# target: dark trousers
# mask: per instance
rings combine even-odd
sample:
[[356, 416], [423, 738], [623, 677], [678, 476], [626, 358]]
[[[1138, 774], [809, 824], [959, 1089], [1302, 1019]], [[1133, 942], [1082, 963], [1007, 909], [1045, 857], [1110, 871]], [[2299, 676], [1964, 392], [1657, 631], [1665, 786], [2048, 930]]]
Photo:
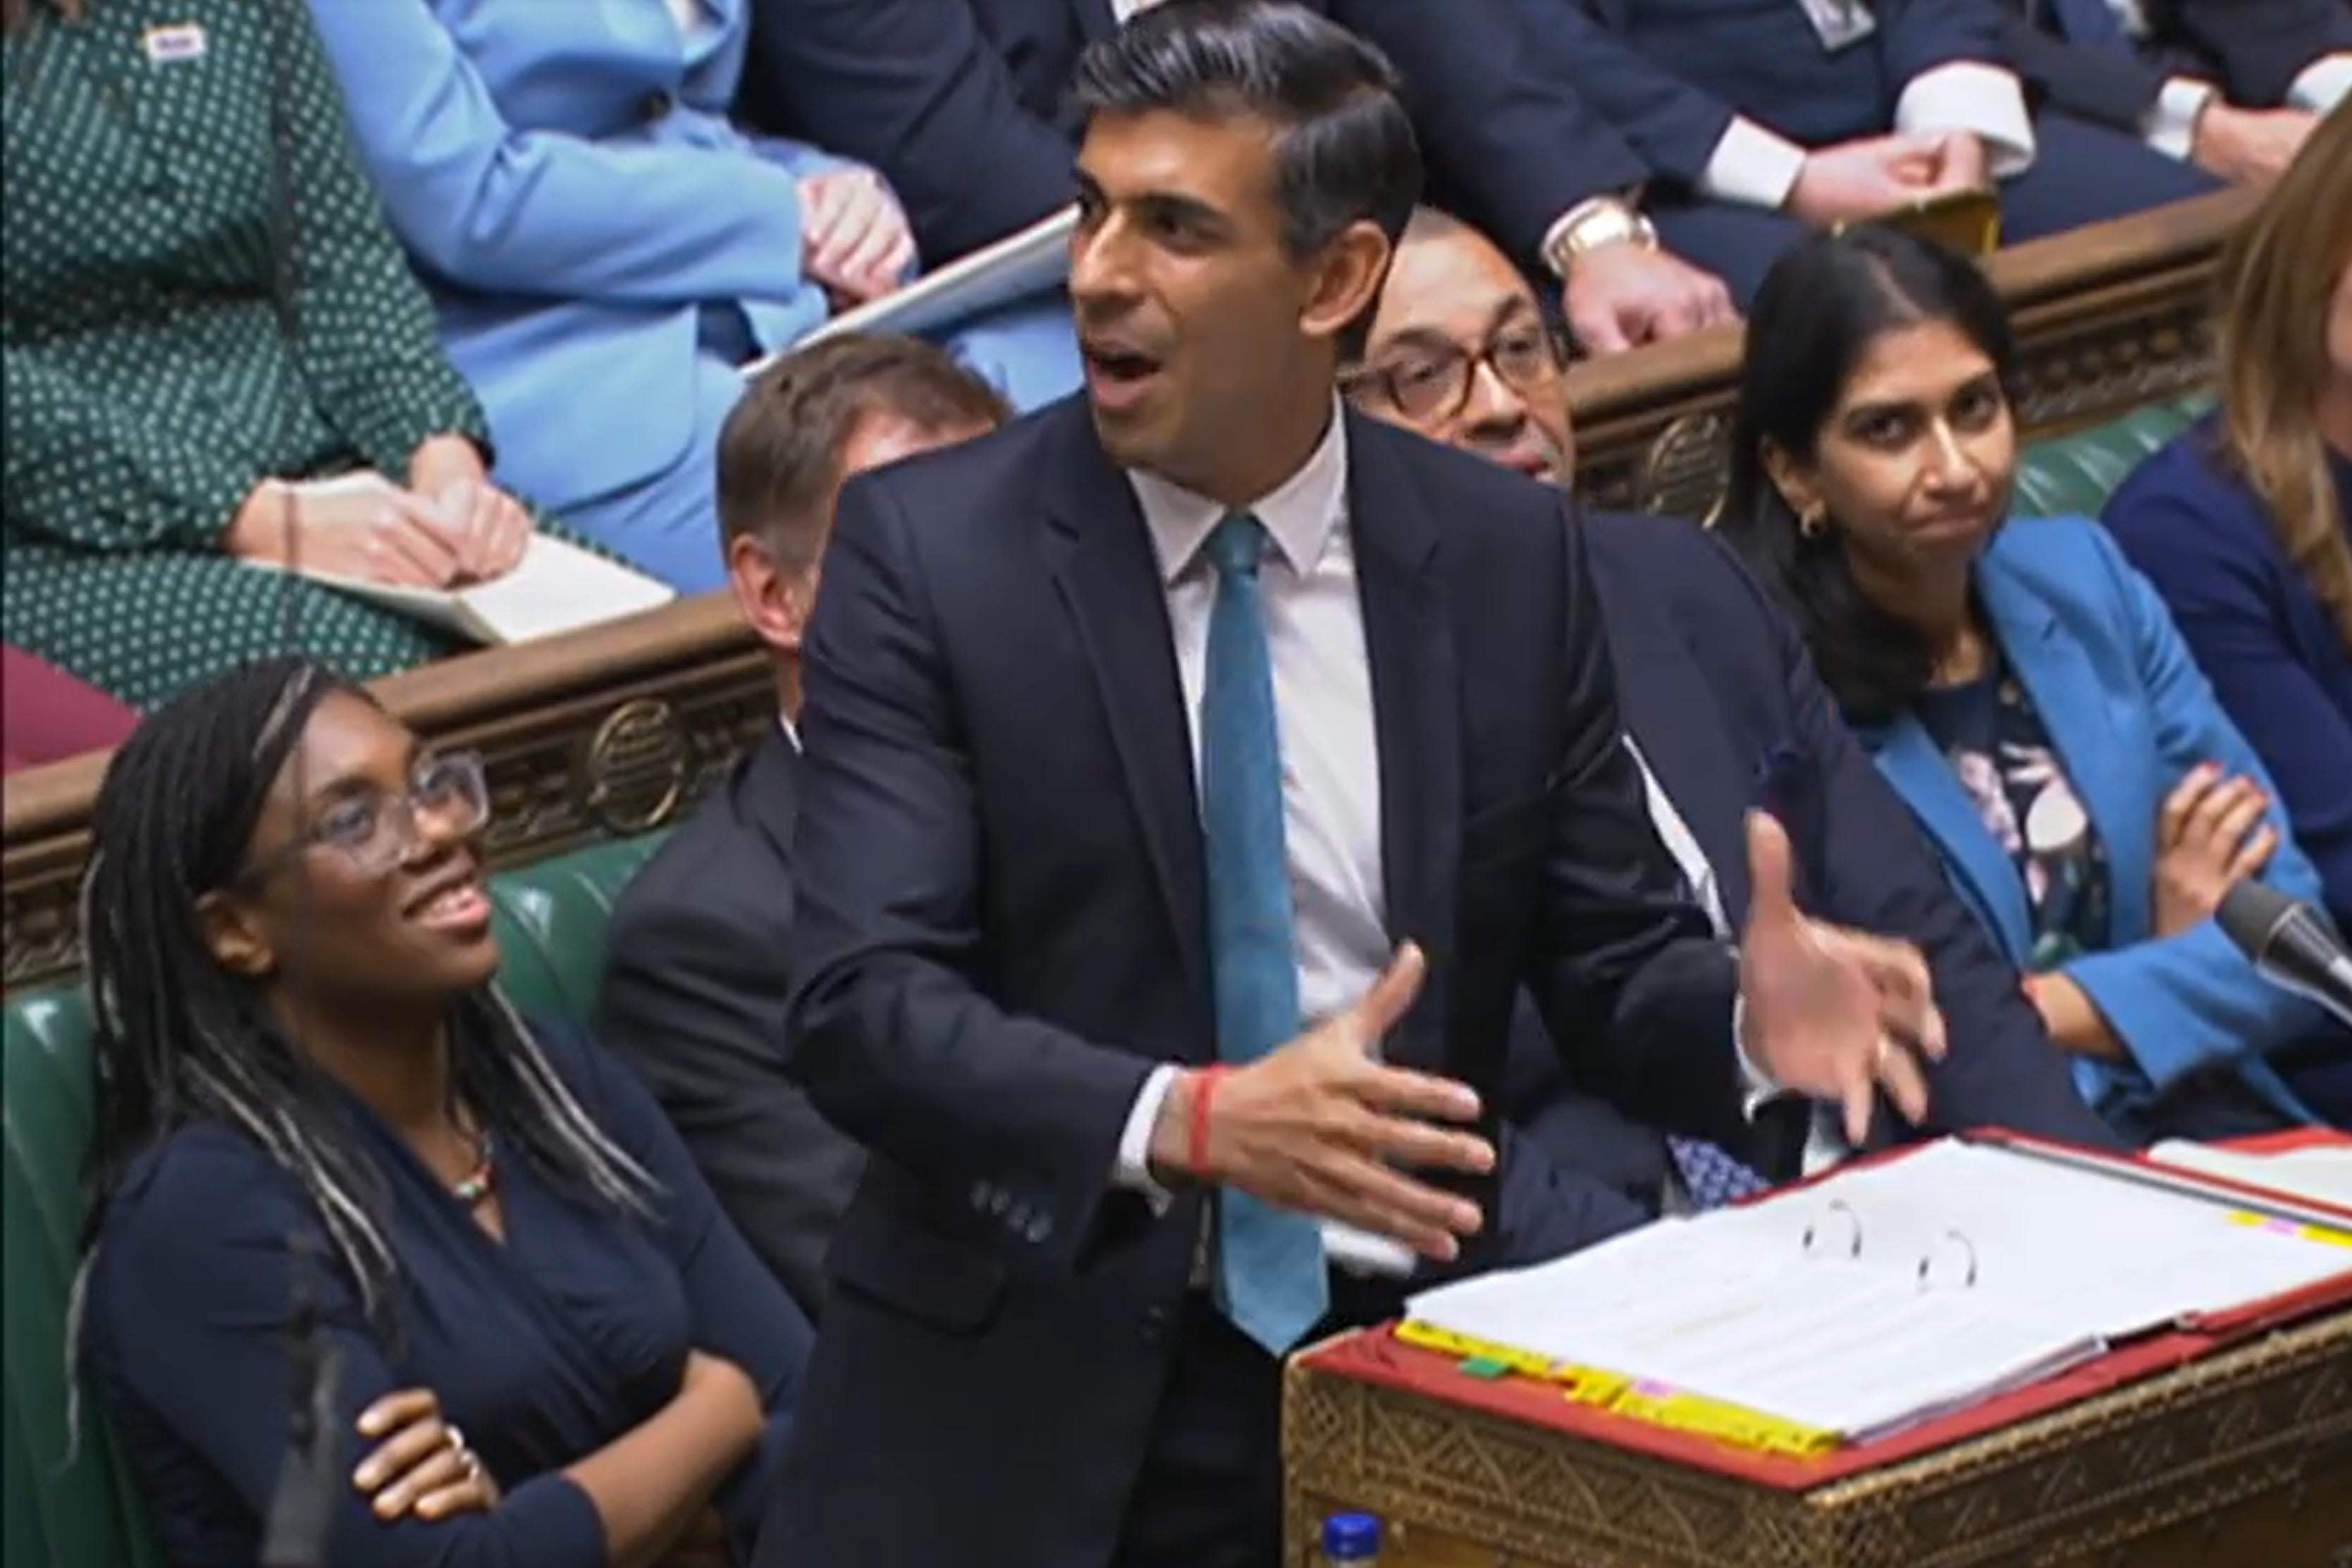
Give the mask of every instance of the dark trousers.
[[[1124, 1521], [1112, 1568], [1276, 1568], [1282, 1563], [1281, 1363], [1231, 1325], [1206, 1290], [1187, 1293], [1179, 1327], [1176, 1354], [1143, 1466]], [[1330, 1311], [1304, 1343], [1394, 1318], [1402, 1312], [1405, 1288], [1402, 1281], [1364, 1280], [1336, 1270], [1330, 1276]]]
[[[2218, 190], [2221, 184], [2202, 171], [2158, 153], [2136, 136], [2048, 108], [2035, 114], [2036, 161], [2023, 174], [2000, 183], [2003, 241], [2017, 244]], [[1748, 309], [1773, 262], [1808, 231], [1804, 224], [1781, 213], [1737, 204], [1667, 196], [1649, 207], [1666, 248], [1722, 277], [1742, 311]]]
[[1279, 1437], [1281, 1363], [1231, 1325], [1204, 1291], [1193, 1291], [1184, 1300], [1173, 1365], [1113, 1562], [1115, 1568], [1274, 1568], [1280, 1563], [1282, 1490]]

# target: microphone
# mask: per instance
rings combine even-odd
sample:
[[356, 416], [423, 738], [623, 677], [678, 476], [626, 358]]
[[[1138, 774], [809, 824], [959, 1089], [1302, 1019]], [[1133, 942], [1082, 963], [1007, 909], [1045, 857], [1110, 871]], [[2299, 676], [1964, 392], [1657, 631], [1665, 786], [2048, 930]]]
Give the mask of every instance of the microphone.
[[340, 1348], [322, 1335], [312, 1270], [320, 1265], [318, 1241], [300, 1231], [289, 1237], [291, 1303], [287, 1329], [289, 1380], [288, 1444], [266, 1519], [259, 1568], [324, 1568], [333, 1513], [342, 1490], [343, 1448], [336, 1407], [341, 1368]]
[[2223, 932], [2269, 981], [2317, 1002], [2347, 1023], [2352, 1023], [2352, 956], [2326, 916], [2316, 909], [2254, 880], [2242, 880], [2231, 886], [2219, 905], [2215, 918]]

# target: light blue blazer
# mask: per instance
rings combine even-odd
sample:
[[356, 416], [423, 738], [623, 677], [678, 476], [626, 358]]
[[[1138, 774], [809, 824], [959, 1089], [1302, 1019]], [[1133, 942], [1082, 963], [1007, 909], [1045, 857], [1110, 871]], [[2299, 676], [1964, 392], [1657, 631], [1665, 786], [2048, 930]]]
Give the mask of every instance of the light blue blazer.
[[[2160, 802], [2193, 765], [2210, 758], [2273, 789], [2254, 752], [2223, 713], [2151, 586], [2126, 562], [2104, 529], [2085, 518], [2014, 519], [1994, 538], [1977, 567], [1977, 594], [2009, 663], [2031, 695], [2106, 851], [2111, 885], [2107, 949], [2068, 963], [2063, 970], [2096, 1004], [2133, 1059], [2128, 1068], [2078, 1058], [2076, 1085], [2102, 1111], [2149, 1101], [2190, 1071], [2229, 1061], [2263, 1098], [2297, 1121], [2314, 1119], [2262, 1056], [2321, 1027], [2318, 1009], [2266, 983], [2210, 920], [2169, 938], [2153, 936], [2155, 837]], [[1953, 768], [1916, 716], [1861, 733], [1880, 768], [1937, 843], [1952, 881], [2017, 966], [2023, 967], [2031, 943], [2025, 889], [2011, 860], [1983, 825]], [[2319, 880], [2274, 809], [2268, 819], [2282, 839], [2263, 880], [2298, 899], [2316, 900]]]
[[802, 276], [798, 177], [841, 163], [797, 145], [751, 141], [726, 120], [749, 37], [749, 0], [703, 0], [709, 24], [688, 42], [666, 0], [310, 0], [312, 13], [346, 94], [361, 152], [394, 226], [436, 296], [447, 350], [487, 408], [502, 477], [555, 512], [642, 484], [682, 461], [695, 434], [704, 305], [756, 351], [785, 347], [825, 318], [823, 290]]

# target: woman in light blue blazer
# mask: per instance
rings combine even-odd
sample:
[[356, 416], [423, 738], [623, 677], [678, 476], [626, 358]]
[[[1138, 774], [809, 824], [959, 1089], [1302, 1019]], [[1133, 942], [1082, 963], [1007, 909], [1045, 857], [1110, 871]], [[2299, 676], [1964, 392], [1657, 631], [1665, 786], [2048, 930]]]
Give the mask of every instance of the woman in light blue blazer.
[[[712, 590], [724, 580], [713, 501], [715, 436], [740, 391], [743, 362], [792, 345], [841, 304], [885, 293], [912, 270], [906, 217], [876, 175], [804, 146], [748, 138], [727, 120], [750, 29], [748, 0], [310, 0], [345, 93], [361, 151], [393, 223], [435, 296], [446, 350], [485, 404], [503, 476], [569, 522], [684, 591]], [[959, 347], [1018, 403], [1032, 404], [1076, 387], [1079, 370], [1065, 308], [1056, 301], [978, 329]]]
[[2215, 1137], [2276, 1129], [2312, 1119], [2269, 1059], [2339, 1045], [2315, 1007], [2266, 983], [2221, 934], [2211, 915], [2232, 881], [2254, 875], [2301, 900], [2318, 896], [2318, 877], [2294, 843], [2258, 758], [2221, 709], [2159, 601], [2097, 525], [2084, 518], [2009, 519], [2018, 439], [2009, 395], [2015, 358], [2002, 305], [1976, 267], [1929, 244], [1885, 230], [1810, 239], [1775, 266], [1752, 311], [1724, 532], [1800, 623], [1825, 684], [1941, 852], [1951, 879], [2016, 964], [2085, 1097], [2126, 1137]]

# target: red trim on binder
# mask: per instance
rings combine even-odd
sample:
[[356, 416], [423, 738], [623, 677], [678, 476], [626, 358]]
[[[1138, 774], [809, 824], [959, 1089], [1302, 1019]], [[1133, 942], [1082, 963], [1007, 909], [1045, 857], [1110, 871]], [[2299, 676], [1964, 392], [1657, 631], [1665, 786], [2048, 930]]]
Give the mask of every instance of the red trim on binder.
[[[1887, 1437], [1808, 1459], [1763, 1452], [1616, 1414], [1568, 1397], [1558, 1385], [1519, 1375], [1489, 1380], [1462, 1376], [1457, 1358], [1397, 1340], [1393, 1323], [1347, 1334], [1300, 1354], [1301, 1363], [1325, 1374], [1429, 1396], [1444, 1403], [1786, 1490], [1804, 1490], [1952, 1446], [2193, 1361], [2267, 1331], [2352, 1305], [2352, 1272], [2187, 1325], [2137, 1337], [2102, 1356], [2041, 1382]], [[2352, 1139], [2323, 1132], [2281, 1146], [2274, 1139], [2231, 1145], [2263, 1153]], [[2270, 1197], [2263, 1190], [2195, 1175], [2195, 1180], [2222, 1191]], [[1852, 1165], [1902, 1157], [1906, 1150], [1872, 1155]], [[2068, 1147], [2001, 1133], [2017, 1143]], [[2145, 1163], [2129, 1156], [2115, 1156], [2118, 1164]]]

